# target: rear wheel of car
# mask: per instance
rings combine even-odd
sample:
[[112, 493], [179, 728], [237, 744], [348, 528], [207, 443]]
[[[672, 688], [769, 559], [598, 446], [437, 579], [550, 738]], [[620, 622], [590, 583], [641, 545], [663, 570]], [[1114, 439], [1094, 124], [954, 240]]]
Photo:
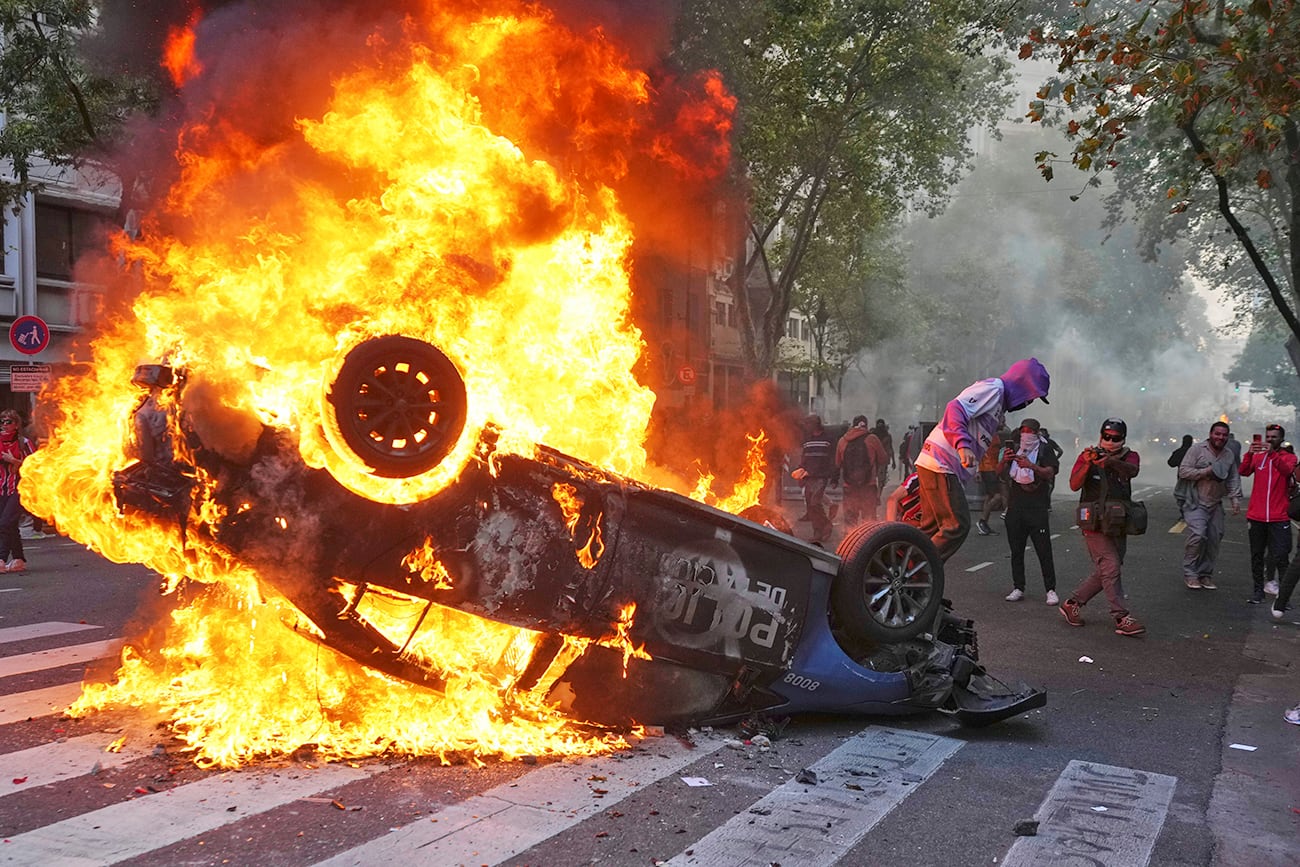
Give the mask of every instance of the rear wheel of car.
[[895, 642], [912, 638], [930, 629], [942, 603], [943, 585], [943, 564], [934, 546], [926, 535], [911, 525], [895, 522], [883, 522], [859, 527], [849, 533], [837, 549], [843, 563], [832, 585], [831, 608], [839, 631], [875, 642]]
[[435, 345], [402, 335], [388, 335], [364, 341], [348, 352], [326, 396], [334, 427], [346, 448], [375, 475], [388, 478], [407, 478], [427, 471], [438, 465], [455, 445], [465, 425], [467, 400], [464, 381], [453, 363]]

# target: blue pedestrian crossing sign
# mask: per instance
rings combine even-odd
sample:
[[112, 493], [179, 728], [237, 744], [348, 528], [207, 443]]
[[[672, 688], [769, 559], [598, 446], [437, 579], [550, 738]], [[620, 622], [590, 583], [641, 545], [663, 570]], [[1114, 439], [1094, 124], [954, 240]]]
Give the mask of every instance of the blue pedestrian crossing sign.
[[50, 337], [50, 330], [45, 321], [39, 317], [31, 315], [26, 315], [18, 318], [11, 325], [9, 336], [11, 344], [18, 352], [28, 355], [35, 355], [42, 351], [49, 345]]

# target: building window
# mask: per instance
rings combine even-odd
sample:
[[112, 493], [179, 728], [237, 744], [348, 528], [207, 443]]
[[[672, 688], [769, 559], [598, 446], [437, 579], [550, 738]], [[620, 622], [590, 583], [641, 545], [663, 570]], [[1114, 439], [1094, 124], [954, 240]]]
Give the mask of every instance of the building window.
[[40, 278], [68, 281], [73, 280], [73, 266], [84, 253], [97, 250], [103, 251], [106, 235], [113, 229], [110, 220], [98, 212], [39, 202], [35, 209], [36, 274]]

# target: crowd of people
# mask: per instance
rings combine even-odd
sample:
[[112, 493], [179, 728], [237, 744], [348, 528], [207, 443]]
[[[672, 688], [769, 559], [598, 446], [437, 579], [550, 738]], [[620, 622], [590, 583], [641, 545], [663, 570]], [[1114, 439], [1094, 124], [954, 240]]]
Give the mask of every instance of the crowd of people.
[[[1093, 569], [1062, 601], [1058, 594], [1050, 528], [1053, 489], [1064, 452], [1035, 418], [1023, 418], [1013, 432], [1005, 426], [1005, 414], [1025, 409], [1037, 399], [1048, 404], [1049, 374], [1035, 358], [1018, 360], [1004, 374], [975, 382], [947, 403], [943, 417], [918, 444], [921, 428], [908, 427], [895, 456], [883, 418], [872, 427], [863, 415], [833, 444], [818, 417], [810, 427], [819, 434], [805, 443], [796, 477], [807, 471], [804, 492], [808, 518], [815, 516], [813, 542], [829, 540], [835, 512], [826, 508], [825, 489], [843, 478], [845, 530], [876, 520], [895, 466], [906, 480], [913, 471], [920, 502], [920, 527], [946, 562], [965, 542], [973, 523], [965, 486], [978, 475], [984, 499], [974, 525], [980, 535], [998, 535], [991, 525], [992, 514], [1001, 514], [1010, 552], [1012, 587], [1005, 600], [1018, 603], [1026, 598], [1025, 551], [1031, 542], [1038, 560], [1047, 604], [1056, 607], [1069, 626], [1084, 627], [1084, 609], [1095, 596], [1104, 595], [1116, 635], [1141, 636], [1147, 629], [1129, 609], [1121, 578], [1128, 536], [1145, 532], [1145, 504], [1133, 501], [1133, 480], [1141, 470], [1140, 455], [1128, 445], [1128, 426], [1122, 418], [1107, 418], [1100, 426], [1097, 442], [1081, 449], [1069, 472], [1068, 485], [1079, 496], [1072, 519], [1080, 531]], [[1218, 590], [1214, 575], [1226, 526], [1226, 510], [1240, 514], [1243, 476], [1254, 477], [1246, 512], [1252, 584], [1248, 604], [1264, 604], [1272, 596], [1271, 617], [1282, 620], [1300, 577], [1300, 557], [1292, 558], [1292, 520], [1300, 521], [1300, 463], [1280, 424], [1270, 424], [1244, 449], [1224, 421], [1215, 421], [1202, 442], [1188, 434], [1167, 461], [1176, 471], [1175, 495], [1184, 529], [1183, 581], [1188, 591]], [[1299, 704], [1283, 714], [1287, 722], [1300, 725]]]

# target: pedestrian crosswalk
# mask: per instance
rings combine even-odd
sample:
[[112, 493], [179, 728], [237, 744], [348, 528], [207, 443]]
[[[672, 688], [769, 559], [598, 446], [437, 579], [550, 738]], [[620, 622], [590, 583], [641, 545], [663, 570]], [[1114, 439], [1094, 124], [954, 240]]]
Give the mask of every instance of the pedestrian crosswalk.
[[[318, 764], [288, 762], [234, 771], [189, 774], [180, 784], [125, 789], [105, 802], [104, 775], [147, 765], [157, 754], [148, 738], [121, 739], [119, 730], [80, 733], [71, 737], [5, 734], [5, 724], [55, 716], [78, 695], [78, 683], [70, 682], [0, 696], [0, 865], [95, 865], [123, 863], [250, 863], [223, 850], [245, 836], [250, 821], [273, 826], [300, 820], [300, 808], [341, 809], [339, 790], [368, 785], [371, 799], [389, 794], [397, 804], [412, 763], [400, 760]], [[480, 865], [511, 861], [550, 864], [589, 863], [563, 843], [576, 833], [587, 839], [605, 836], [623, 804], [678, 800], [715, 784], [707, 778], [717, 769], [735, 766], [735, 756], [757, 757], [761, 747], [737, 742], [729, 732], [703, 730], [682, 736], [648, 737], [625, 751], [597, 758], [511, 766], [496, 784], [443, 795], [416, 819], [367, 827], [360, 839], [342, 834], [297, 855], [281, 852], [271, 863], [312, 867], [405, 863]], [[865, 722], [859, 730], [830, 744], [762, 783], [751, 776], [733, 793], [735, 808], [702, 823], [690, 823], [665, 843], [634, 823], [619, 831], [645, 838], [601, 863], [810, 867], [867, 863], [862, 853], [879, 825], [923, 791], [968, 745], [960, 737]], [[1147, 865], [1169, 811], [1177, 781], [1170, 775], [1070, 760], [1043, 794], [1036, 837], [1009, 838], [996, 856], [1002, 864], [1060, 863], [1085, 850], [1110, 867]], [[59, 636], [72, 644], [0, 657], [0, 677], [15, 677], [114, 656], [120, 645], [94, 626], [53, 622], [0, 630], [0, 645]], [[181, 858], [174, 847], [204, 842]], [[70, 794], [51, 809], [52, 792]], [[76, 642], [91, 631], [96, 640]]]

